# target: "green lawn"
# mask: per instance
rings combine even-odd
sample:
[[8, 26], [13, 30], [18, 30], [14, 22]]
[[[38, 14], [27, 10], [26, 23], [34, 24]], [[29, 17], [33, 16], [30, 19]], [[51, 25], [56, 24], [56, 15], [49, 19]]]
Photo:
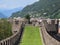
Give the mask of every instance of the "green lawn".
[[42, 43], [39, 31], [39, 27], [29, 26], [25, 26], [24, 33], [22, 37], [22, 41], [21, 41], [20, 45], [42, 45]]

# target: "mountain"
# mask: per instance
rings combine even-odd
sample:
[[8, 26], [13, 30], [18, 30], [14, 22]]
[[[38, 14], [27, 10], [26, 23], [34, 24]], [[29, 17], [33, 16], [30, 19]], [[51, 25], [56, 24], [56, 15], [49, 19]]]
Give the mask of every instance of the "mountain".
[[0, 18], [7, 18], [4, 14], [0, 13]]
[[6, 9], [0, 9], [0, 13], [1, 12], [8, 17], [10, 17], [13, 12], [21, 11], [23, 8], [21, 6], [20, 8], [16, 8], [8, 10]]
[[13, 13], [11, 17], [16, 17], [20, 16], [23, 17], [28, 14], [30, 14], [32, 16], [37, 17], [41, 17], [52, 18], [56, 18], [55, 16], [58, 15], [59, 15], [59, 16], [56, 17], [58, 18], [60, 15], [59, 13], [60, 11], [59, 12], [60, 8], [60, 0], [41, 0], [37, 2], [35, 2], [35, 3], [31, 5], [27, 5], [22, 11], [20, 11]]

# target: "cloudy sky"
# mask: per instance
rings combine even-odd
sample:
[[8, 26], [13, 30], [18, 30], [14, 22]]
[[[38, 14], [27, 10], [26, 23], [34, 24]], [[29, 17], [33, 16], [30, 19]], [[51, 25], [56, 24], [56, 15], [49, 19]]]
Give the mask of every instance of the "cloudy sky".
[[11, 9], [21, 7], [25, 7], [25, 6], [33, 3], [39, 0], [0, 0], [0, 9]]

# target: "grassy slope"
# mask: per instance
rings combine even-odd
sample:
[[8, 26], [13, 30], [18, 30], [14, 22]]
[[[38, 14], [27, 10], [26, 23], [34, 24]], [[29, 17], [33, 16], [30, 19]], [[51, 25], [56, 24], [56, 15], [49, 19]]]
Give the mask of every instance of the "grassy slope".
[[24, 32], [21, 43], [20, 45], [42, 45], [42, 43], [39, 31], [39, 27], [30, 26], [26, 26]]

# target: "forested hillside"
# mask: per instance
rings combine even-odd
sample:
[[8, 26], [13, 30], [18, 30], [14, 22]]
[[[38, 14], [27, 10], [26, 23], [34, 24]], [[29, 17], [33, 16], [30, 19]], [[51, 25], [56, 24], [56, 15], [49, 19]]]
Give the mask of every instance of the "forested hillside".
[[34, 4], [26, 6], [22, 11], [20, 11], [13, 13], [11, 17], [16, 17], [20, 16], [23, 17], [28, 14], [29, 14], [34, 17], [43, 17], [56, 18], [60, 18], [60, 10], [59, 12], [60, 8], [60, 0], [41, 0], [39, 1], [34, 3]]

